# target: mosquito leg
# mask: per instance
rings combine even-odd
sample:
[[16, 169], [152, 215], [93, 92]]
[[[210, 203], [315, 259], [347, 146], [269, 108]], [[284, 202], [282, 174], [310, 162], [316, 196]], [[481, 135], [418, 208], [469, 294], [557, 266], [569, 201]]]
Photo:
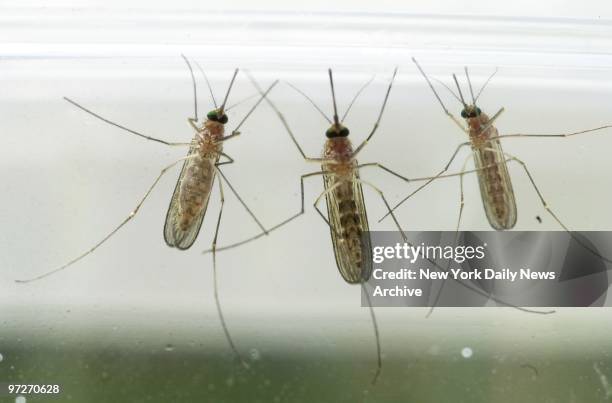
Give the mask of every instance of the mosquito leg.
[[231, 134], [223, 137], [220, 141], [225, 141], [230, 139], [235, 138], [241, 135], [241, 132], [236, 130], [233, 130]]
[[198, 120], [193, 118], [189, 118], [187, 119], [191, 127], [198, 133], [202, 130], [197, 126], [197, 124]]
[[249, 365], [243, 358], [239, 352], [231, 336], [222, 311], [219, 295], [218, 280], [216, 260], [216, 247], [224, 204], [224, 197], [222, 181], [219, 181], [220, 197], [220, 207], [211, 248], [212, 252], [213, 270], [214, 298], [222, 328], [229, 345], [235, 355], [246, 369], [248, 369]]
[[[375, 335], [377, 354], [377, 368], [371, 384], [375, 384], [382, 370], [382, 356], [380, 338], [377, 321], [364, 281], [362, 281], [361, 284], [362, 290], [367, 299], [374, 331]], [[333, 226], [330, 223], [318, 206], [323, 197], [330, 193], [344, 182], [339, 181], [328, 188], [318, 196], [313, 205], [316, 210], [331, 230], [335, 232], [337, 229]]]
[[[379, 168], [408, 183], [412, 182], [416, 182], [429, 181], [433, 179], [451, 178], [452, 177], [462, 176], [466, 174], [471, 173], [477, 172], [500, 164], [499, 162], [497, 163], [492, 163], [482, 167], [468, 170], [462, 170], [461, 172], [457, 172], [449, 174], [445, 174], [433, 176], [409, 178], [402, 175], [379, 163], [366, 163], [358, 165], [357, 168], [362, 168], [375, 167]], [[507, 163], [513, 160], [511, 159], [506, 159], [505, 162]]]
[[554, 219], [572, 238], [575, 241], [583, 247], [594, 255], [609, 263], [612, 263], [612, 260], [602, 255], [573, 234], [569, 229], [558, 217], [548, 205], [528, 168], [525, 162], [518, 158], [514, 156], [507, 153], [504, 153], [506, 156], [519, 163], [525, 172], [528, 177], [531, 184], [536, 192], [539, 199], [545, 209]]
[[226, 154], [222, 152], [221, 155], [227, 159], [227, 161], [220, 162], [215, 165], [217, 167], [224, 165], [232, 164], [236, 161], [234, 159], [227, 154]]
[[324, 197], [334, 191], [338, 187], [344, 183], [341, 181], [339, 181], [334, 184], [325, 190], [318, 196], [313, 204], [314, 208], [329, 227], [332, 231], [336, 232], [336, 236], [340, 237], [340, 234], [337, 233], [337, 228], [331, 225], [329, 220], [323, 213], [319, 208], [318, 205], [322, 199]]
[[[455, 233], [453, 248], [453, 251], [458, 243], [459, 235], [459, 230], [463, 212], [464, 208], [464, 183], [463, 181], [466, 168], [468, 162], [472, 159], [473, 155], [471, 153], [466, 159], [463, 166], [460, 176], [460, 202], [459, 211]], [[440, 287], [437, 293], [433, 303], [428, 312], [426, 318], [430, 317], [438, 303], [443, 291], [445, 285], [447, 280], [443, 279]], [[446, 269], [447, 273], [449, 271], [451, 266], [452, 260], [449, 259]]]
[[223, 137], [220, 141], [226, 141], [232, 138], [239, 136], [241, 133], [239, 129], [255, 110], [263, 100], [263, 99], [267, 99], [266, 96], [278, 83], [278, 79], [271, 84], [265, 92], [261, 92], [261, 96], [255, 104], [251, 108], [234, 129], [233, 129], [231, 134]]
[[289, 82], [285, 82], [286, 84], [300, 94], [307, 100], [308, 100], [311, 104], [322, 116], [329, 124], [332, 124], [332, 121], [323, 111], [307, 94], [291, 83]]
[[[292, 141], [304, 159], [309, 162], [321, 162], [324, 160], [322, 158], [318, 158], [308, 157], [304, 152], [288, 124], [285, 117], [271, 100], [267, 97], [264, 98], [268, 104], [273, 110], [277, 115], [290, 137]], [[248, 72], [247, 74], [252, 84], [259, 92], [263, 94], [262, 89], [253, 77]]]
[[[455, 177], [463, 175], [470, 173], [474, 173], [491, 167], [500, 164], [499, 162], [495, 163], [492, 163], [482, 167], [454, 173], [423, 177], [408, 178], [386, 167], [379, 163], [367, 163], [361, 164], [357, 166], [359, 168], [376, 167], [381, 169], [407, 182], [408, 183], [412, 182], [416, 182], [429, 181], [433, 179], [438, 179]], [[504, 161], [507, 163], [513, 160], [507, 159]]]
[[386, 213], [379, 221], [380, 222], [387, 217], [390, 213], [394, 211], [402, 204], [414, 195], [427, 186], [432, 182], [442, 176], [449, 168], [461, 149], [463, 147], [467, 146], [471, 144], [470, 142], [465, 142], [458, 145], [451, 157], [445, 166], [440, 172], [430, 179], [424, 184], [419, 187], [414, 191], [405, 197]]
[[[367, 299], [370, 310], [372, 322], [373, 324], [376, 340], [378, 363], [377, 371], [374, 378], [372, 382], [374, 385], [381, 371], [382, 367], [382, 358], [380, 341], [380, 337], [378, 327], [369, 295], [363, 284], [363, 291]], [[377, 192], [381, 198], [389, 212], [391, 208], [389, 204], [385, 197], [383, 192], [378, 188], [372, 184], [368, 182], [361, 179], [357, 179], [357, 181], [368, 186]], [[401, 227], [394, 214], [390, 212], [396, 226], [402, 237], [404, 242], [408, 243], [405, 233]]]
[[255, 93], [251, 95], [247, 97], [246, 97], [235, 103], [230, 106], [226, 107], [225, 110], [226, 112], [235, 107], [247, 101], [256, 97], [259, 97], [260, 95], [259, 93]]
[[371, 163], [366, 163], [358, 165], [357, 168], [376, 167], [381, 169], [408, 183], [413, 181], [413, 179], [408, 178], [394, 171], [379, 163], [375, 162]]
[[[201, 128], [198, 127], [197, 124], [199, 120], [198, 115], [197, 89], [197, 87], [194, 72], [190, 62], [182, 53], [181, 56], [184, 60], [190, 72], [192, 83], [194, 103], [194, 116], [189, 118], [188, 117], [188, 121], [191, 126], [197, 133], [201, 133]], [[212, 90], [209, 83], [206, 75], [202, 69], [202, 73], [204, 76], [208, 85], [212, 96]], [[216, 102], [213, 95], [213, 101], [215, 104], [216, 109]], [[199, 65], [197, 66], [201, 69]]]
[[221, 170], [222, 169], [217, 168], [217, 171], [221, 177], [227, 184], [230, 189], [248, 213], [253, 219], [263, 232], [267, 235], [268, 231], [263, 225], [244, 201], [242, 197], [238, 193]]
[[[414, 57], [412, 59], [416, 66], [427, 82], [430, 88], [443, 109], [445, 113], [464, 133], [470, 133], [457, 118], [452, 114], [448, 110], [444, 104], [439, 96], [430, 80]], [[453, 92], [450, 88], [443, 84], [452, 94], [456, 97]]]
[[376, 371], [373, 378], [371, 382], [372, 385], [375, 385], [381, 373], [382, 369], [382, 352], [380, 338], [380, 334], [378, 325], [376, 317], [367, 288], [366, 289], [366, 284], [363, 280], [361, 283], [362, 291], [367, 301], [371, 320], [373, 327], [375, 337], [377, 356], [377, 366]]
[[[554, 310], [542, 311], [533, 310], [517, 306], [513, 304], [506, 302], [501, 299], [495, 297], [457, 279], [453, 280], [463, 287], [477, 294], [490, 299], [502, 305], [510, 307], [527, 313], [544, 314], [550, 314], [555, 312]], [[360, 179], [359, 181], [375, 189], [379, 194], [385, 203], [390, 215], [395, 218], [386, 199], [380, 190], [373, 185]], [[413, 244], [407, 241], [406, 233], [401, 228], [397, 220], [395, 219], [395, 224], [408, 246], [413, 247]], [[446, 270], [434, 261], [430, 259], [427, 259], [436, 269], [444, 272]]]
[[74, 101], [66, 97], [63, 97], [65, 100], [83, 111], [106, 123], [121, 129], [127, 132], [145, 139], [163, 144], [169, 146], [190, 146], [192, 143], [175, 142], [171, 142], [150, 136], [133, 130], [121, 125], [106, 118], [88, 109]]
[[388, 211], [388, 213], [392, 218], [404, 242], [408, 242], [407, 237], [405, 233], [401, 227], [386, 198], [381, 190], [377, 187], [371, 183], [359, 178], [357, 181], [368, 186], [377, 192], [383, 201]]
[[[288, 218], [273, 226], [267, 231], [268, 234], [275, 230], [280, 228], [302, 215], [305, 211], [305, 202], [304, 183], [304, 179], [315, 176], [327, 174], [329, 172], [321, 171], [317, 171], [311, 173], [305, 174], [300, 177], [300, 193], [301, 201], [300, 210], [296, 213], [292, 215]], [[232, 244], [219, 247], [215, 250], [218, 252], [234, 248], [250, 242], [262, 237], [267, 234], [264, 232], [260, 232], [260, 233], [241, 241]], [[208, 253], [213, 251], [209, 249], [202, 252], [203, 253]]]
[[398, 70], [397, 66], [394, 70], [393, 74], [388, 86], [383, 103], [380, 110], [378, 117], [371, 131], [368, 136], [354, 151], [353, 156], [354, 157], [360, 152], [371, 139], [377, 130], [381, 121], [392, 87]]
[[501, 107], [495, 115], [488, 120], [485, 126], [480, 129], [480, 133], [482, 133], [486, 132], [489, 128], [493, 126], [493, 124], [505, 110], [505, 108]]
[[58, 268], [29, 279], [21, 280], [14, 280], [19, 283], [29, 283], [50, 276], [67, 268], [74, 264], [93, 252], [110, 238], [137, 214], [140, 208], [157, 184], [163, 175], [170, 169], [180, 162], [196, 157], [196, 155], [192, 155], [180, 159], [162, 169], [160, 173], [156, 178], [145, 194], [128, 216], [115, 228], [91, 248]]
[[196, 124], [199, 119], [198, 118], [198, 114], [197, 91], [197, 87], [193, 70], [191, 65], [188, 59], [182, 53], [181, 56], [185, 62], [190, 72], [192, 83], [193, 94], [194, 102], [194, 117], [188, 119], [192, 126], [197, 129], [197, 127], [195, 127], [195, 122]]
[[612, 128], [612, 125], [603, 125], [603, 126], [574, 132], [557, 134], [507, 134], [496, 136], [491, 139], [502, 138], [522, 137], [545, 138], [562, 138], [571, 137], [577, 135], [589, 133], [598, 131], [609, 128]]

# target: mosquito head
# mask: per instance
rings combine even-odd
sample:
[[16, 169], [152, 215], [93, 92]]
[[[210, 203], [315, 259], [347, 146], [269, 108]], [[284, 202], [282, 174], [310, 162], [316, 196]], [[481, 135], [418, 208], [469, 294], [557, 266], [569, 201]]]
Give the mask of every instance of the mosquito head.
[[474, 105], [465, 105], [461, 112], [461, 115], [464, 119], [475, 118], [481, 115], [481, 109]]
[[350, 132], [348, 128], [339, 123], [338, 124], [334, 123], [330, 127], [326, 132], [326, 137], [329, 138], [346, 137], [348, 136]]
[[223, 124], [225, 124], [228, 122], [228, 118], [226, 114], [220, 109], [214, 109], [207, 113], [207, 119], [213, 121]]

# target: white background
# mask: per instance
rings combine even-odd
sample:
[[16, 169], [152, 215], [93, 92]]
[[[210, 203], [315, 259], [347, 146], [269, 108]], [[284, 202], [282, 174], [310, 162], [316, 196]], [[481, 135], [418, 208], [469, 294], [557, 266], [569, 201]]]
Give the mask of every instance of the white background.
[[[481, 98], [480, 107], [491, 114], [503, 105], [507, 110], [497, 123], [501, 133], [532, 132], [557, 133], [611, 123], [612, 31], [608, 2], [464, 2], [460, 3], [328, 2], [308, 2], [308, 13], [293, 13], [284, 1], [222, 5], [238, 13], [217, 12], [221, 5], [140, 2], [133, 5], [64, 3], [51, 9], [24, 2], [4, 2], [0, 28], [0, 98], [2, 214], [0, 218], [0, 277], [7, 335], [32, 339], [42, 328], [50, 339], [100, 338], [119, 343], [146, 334], [157, 346], [205, 337], [208, 348], [225, 348], [212, 297], [211, 258], [198, 253], [209, 247], [218, 204], [215, 190], [199, 241], [186, 253], [167, 248], [162, 239], [163, 220], [177, 172], [169, 173], [134, 220], [94, 254], [68, 270], [34, 284], [16, 285], [13, 281], [55, 268], [95, 243], [126, 216], [163, 166], [182, 156], [182, 151], [140, 140], [87, 116], [62, 100], [65, 95], [130, 128], [175, 141], [188, 141], [193, 134], [185, 119], [192, 114], [191, 82], [180, 53], [204, 64], [219, 99], [234, 66], [249, 69], [264, 83], [280, 77], [304, 89], [326, 111], [332, 110], [325, 68], [334, 67], [341, 112], [360, 85], [376, 73], [376, 80], [357, 103], [346, 122], [356, 143], [366, 136], [377, 113], [392, 67], [400, 69], [381, 127], [359, 160], [381, 162], [408, 176], [427, 176], [440, 169], [464, 135], [446, 118], [409, 58], [416, 55], [428, 72], [450, 84], [450, 74], [469, 64], [476, 87], [498, 66], [499, 71]], [[282, 334], [300, 335], [307, 350], [322, 336], [369, 351], [373, 348], [368, 312], [359, 307], [359, 289], [344, 284], [336, 269], [327, 228], [310, 206], [323, 187], [318, 179], [307, 185], [307, 214], [286, 229], [219, 258], [221, 293], [228, 321], [242, 349], [265, 346], [296, 348]], [[387, 351], [403, 350], [405, 334], [413, 335], [414, 346], [438, 344], [458, 354], [464, 341], [495, 340], [493, 350], [508, 347], [503, 340], [514, 340], [526, 353], [599, 352], [609, 340], [609, 324], [582, 335], [575, 319], [600, 321], [605, 312], [567, 310], [545, 317], [512, 311], [439, 310], [426, 322], [423, 309], [377, 310]], [[611, 226], [609, 173], [612, 133], [561, 140], [507, 140], [504, 149], [526, 161], [552, 208], [572, 230], [609, 230]], [[244, 136], [227, 143], [226, 150], [238, 162], [224, 171], [264, 223], [270, 225], [293, 213], [299, 207], [298, 175], [318, 169], [302, 161], [272, 111], [262, 106], [243, 127]], [[437, 182], [397, 212], [405, 230], [453, 230], [459, 202], [457, 179]], [[323, 145], [326, 123], [304, 99], [282, 83], [273, 93], [308, 154], [317, 155]], [[523, 172], [516, 165], [511, 168], [519, 209], [518, 230], [560, 229], [542, 207]], [[230, 194], [220, 235], [222, 244], [258, 231]], [[466, 177], [464, 229], [488, 229], [474, 176]], [[383, 189], [391, 200], [397, 200], [412, 189], [383, 173], [362, 174]], [[391, 223], [376, 224], [384, 209], [374, 193], [365, 191], [372, 229], [392, 229]], [[230, 98], [237, 100], [254, 92], [243, 75]], [[461, 108], [444, 90], [439, 91], [454, 114]], [[200, 79], [200, 106], [211, 108], [205, 87]], [[235, 123], [245, 110], [237, 108], [230, 118]], [[505, 325], [503, 334], [493, 331], [494, 323]], [[453, 340], [436, 339], [455, 331]]]

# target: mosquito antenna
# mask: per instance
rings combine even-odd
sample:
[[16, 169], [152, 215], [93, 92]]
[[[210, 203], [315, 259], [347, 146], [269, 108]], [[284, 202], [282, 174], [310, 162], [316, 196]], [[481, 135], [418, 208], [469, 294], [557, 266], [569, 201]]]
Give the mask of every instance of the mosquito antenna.
[[195, 119], [196, 123], [199, 119], [198, 118], [197, 93], [197, 88], [194, 73], [191, 65], [189, 61], [184, 54], [181, 54], [181, 56], [184, 60], [188, 67], [191, 75], [193, 88], [194, 104]]
[[198, 68], [204, 77], [208, 87], [208, 88], [216, 110], [217, 109], [217, 105], [213, 92], [211, 85], [206, 74], [204, 70], [197, 61], [194, 61], [195, 64]]
[[374, 80], [375, 76], [372, 76], [358, 91], [353, 98], [343, 116], [342, 117], [341, 122], [343, 122], [348, 114], [354, 103], [360, 95], [369, 85]]
[[457, 87], [460, 98], [464, 108], [467, 108], [467, 104], [465, 102], [461, 89], [456, 76], [457, 75], [453, 74], [453, 78]]
[[231, 80], [223, 102], [220, 108], [219, 108], [221, 112], [224, 112], [225, 105], [227, 101], [229, 94], [234, 83], [234, 82], [239, 70], [237, 67], [234, 71], [234, 73]]
[[332, 122], [322, 110], [311, 98], [298, 88], [292, 84], [288, 82], [286, 82], [286, 84], [306, 98], [315, 108], [324, 118], [326, 120], [331, 124]]
[[478, 93], [476, 97], [476, 100], [479, 100], [478, 99], [485, 88], [491, 79], [494, 77], [498, 70], [497, 66], [495, 69], [495, 70], [489, 77], [485, 82], [482, 87]]
[[450, 112], [448, 110], [445, 106], [440, 97], [433, 86], [430, 80], [421, 67], [414, 57], [412, 57], [412, 60], [415, 64], [427, 82], [429, 86], [445, 112], [447, 115], [451, 116]]
[[[271, 84], [265, 92], [263, 92], [258, 100], [251, 108], [248, 112], [239, 123], [233, 130], [232, 132], [234, 133], [238, 132], [238, 130], [241, 126], [253, 112], [271, 90], [277, 85], [278, 81], [278, 79]], [[236, 71], [237, 72], [238, 68]]]
[[464, 69], [468, 84], [472, 100], [474, 106], [476, 103], [476, 98], [475, 100], [473, 89], [469, 75], [467, 66], [464, 66]]
[[335, 125], [339, 125], [339, 120], [337, 112], [337, 106], [336, 102], [334, 86], [332, 72], [331, 68], [329, 68], [328, 71], [329, 76], [330, 80], [330, 84], [332, 96], [333, 105], [334, 113], [333, 117], [334, 123]]
[[462, 102], [458, 95], [456, 95], [452, 89], [443, 82], [440, 80], [435, 78], [431, 78], [434, 80], [438, 83], [444, 87], [450, 92], [453, 97], [457, 99], [457, 101], [461, 103]]
[[247, 101], [260, 95], [259, 93], [255, 93], [257, 94], [253, 94], [225, 108], [225, 110], [226, 112], [235, 107]]

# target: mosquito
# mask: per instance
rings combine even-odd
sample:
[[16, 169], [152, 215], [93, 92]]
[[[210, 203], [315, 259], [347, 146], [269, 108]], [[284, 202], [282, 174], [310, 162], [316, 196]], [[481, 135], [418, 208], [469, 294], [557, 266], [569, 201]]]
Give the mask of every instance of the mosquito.
[[[354, 149], [349, 138], [349, 130], [343, 123], [351, 108], [359, 96], [372, 81], [368, 81], [356, 92], [343, 116], [339, 120], [332, 71], [328, 69], [334, 114], [331, 120], [312, 99], [297, 87], [288, 84], [308, 100], [330, 125], [325, 134], [327, 139], [321, 157], [310, 157], [306, 155], [281, 111], [267, 96], [265, 100], [277, 115], [298, 151], [305, 161], [320, 164], [321, 170], [300, 175], [300, 211], [267, 230], [269, 233], [283, 226], [305, 213], [305, 179], [319, 176], [323, 177], [324, 190], [316, 199], [313, 205], [319, 215], [329, 227], [337, 267], [344, 281], [350, 284], [360, 284], [368, 303], [375, 335], [377, 356], [377, 368], [371, 383], [376, 383], [382, 368], [380, 336], [376, 319], [365, 284], [370, 277], [372, 269], [371, 250], [367, 212], [363, 195], [363, 185], [372, 189], [379, 195], [392, 218], [403, 240], [410, 245], [384, 194], [379, 188], [360, 177], [360, 169], [376, 167], [406, 182], [427, 180], [431, 178], [420, 178], [410, 179], [377, 162], [359, 163], [356, 158], [372, 138], [379, 126], [397, 73], [396, 67], [389, 83], [379, 114], [368, 136]], [[484, 297], [490, 298], [498, 303], [528, 312], [544, 314], [553, 313], [549, 311], [541, 312], [518, 307], [491, 296], [476, 288], [457, 280], [460, 285]], [[217, 252], [228, 250], [252, 241], [265, 234], [261, 233], [241, 241], [216, 248]], [[326, 202], [327, 216], [320, 210], [319, 205], [324, 197]], [[262, 95], [263, 91], [253, 77], [248, 77]], [[442, 267], [428, 259], [438, 270], [445, 271]], [[212, 248], [203, 252], [212, 252]]]
[[[494, 123], [504, 111], [503, 106], [491, 118], [477, 106], [478, 99], [497, 71], [495, 69], [475, 96], [467, 67], [464, 70], [471, 97], [471, 103], [467, 103], [456, 75], [452, 74], [457, 91], [456, 95], [445, 83], [440, 82], [462, 105], [461, 116], [465, 121], [466, 127], [445, 106], [429, 78], [416, 60], [411, 58], [425, 79], [447, 116], [469, 137], [469, 141], [459, 144], [442, 170], [435, 176], [421, 179], [428, 180], [425, 184], [398, 202], [391, 210], [394, 211], [417, 192], [436, 179], [447, 176], [458, 176], [454, 174], [444, 175], [463, 147], [471, 146], [472, 152], [465, 161], [460, 174], [460, 204], [456, 230], [458, 234], [464, 205], [463, 177], [465, 173], [476, 172], [486, 217], [492, 228], [496, 230], [509, 230], [515, 226], [517, 219], [517, 206], [507, 163], [513, 161], [518, 163], [524, 171], [544, 208], [569, 235], [586, 249], [597, 256], [609, 262], [611, 262], [573, 234], [548, 205], [525, 162], [517, 157], [503, 151], [500, 139], [517, 137], [562, 138], [593, 132], [612, 127], [612, 125], [606, 125], [595, 128], [562, 134], [512, 134], [500, 135]], [[474, 160], [475, 170], [466, 171], [466, 167], [470, 159]], [[387, 213], [381, 220], [390, 215]]]
[[[305, 161], [321, 164], [321, 170], [305, 174], [300, 176], [301, 208], [298, 213], [269, 229], [269, 233], [305, 213], [305, 202], [304, 183], [305, 179], [322, 175], [325, 190], [317, 197], [313, 205], [317, 212], [329, 227], [337, 267], [343, 279], [349, 284], [360, 284], [365, 292], [365, 283], [370, 277], [372, 269], [371, 260], [368, 254], [371, 250], [368, 232], [369, 228], [365, 203], [363, 195], [363, 185], [370, 186], [381, 198], [389, 212], [390, 206], [382, 191], [372, 184], [360, 178], [359, 168], [376, 166], [405, 180], [407, 179], [378, 163], [358, 164], [356, 157], [375, 134], [382, 118], [397, 72], [396, 68], [390, 81], [377, 119], [367, 138], [354, 149], [348, 137], [350, 132], [343, 122], [355, 101], [372, 80], [363, 85], [355, 95], [341, 120], [338, 114], [332, 70], [328, 69], [333, 106], [333, 119], [329, 118], [307, 95], [294, 86], [290, 86], [307, 98], [330, 124], [325, 133], [327, 138], [322, 157], [308, 157], [303, 150], [284, 116], [269, 98], [265, 98], [268, 104], [275, 111], [293, 142]], [[376, 340], [377, 366], [372, 382], [376, 383], [382, 368], [382, 357], [379, 330], [374, 312], [370, 302], [368, 293], [364, 292], [368, 302]], [[218, 251], [229, 249], [253, 240], [264, 235], [260, 234], [240, 242], [218, 248]], [[318, 206], [324, 197], [326, 201], [327, 218]], [[252, 83], [264, 96], [263, 91], [251, 76]], [[403, 235], [399, 224], [392, 213], [395, 224]]]
[[213, 259], [214, 296], [223, 330], [231, 348], [243, 364], [247, 366], [237, 350], [228, 330], [221, 308], [218, 295], [215, 247], [217, 242], [224, 203], [223, 181], [227, 184], [231, 191], [264, 233], [268, 232], [244, 201], [221, 170], [221, 166], [234, 163], [234, 159], [223, 151], [223, 146], [226, 141], [238, 137], [241, 133], [240, 128], [278, 81], [273, 82], [262, 94], [230, 134], [225, 135], [225, 127], [228, 122], [227, 111], [239, 103], [226, 107], [229, 96], [239, 70], [235, 68], [222, 103], [218, 107], [209, 81], [201, 66], [196, 62], [197, 66], [204, 76], [213, 101], [214, 107], [201, 122], [198, 116], [197, 89], [194, 72], [189, 60], [182, 55], [191, 75], [194, 101], [194, 116], [187, 119], [189, 124], [196, 133], [190, 143], [171, 142], [135, 131], [108, 119], [90, 110], [69, 98], [63, 97], [66, 101], [88, 114], [102, 121], [139, 137], [173, 147], [178, 146], [190, 147], [187, 156], [164, 167], [127, 217], [116, 227], [88, 250], [58, 268], [29, 279], [15, 281], [22, 283], [28, 283], [50, 276], [66, 269], [92, 253], [119, 231], [122, 227], [135, 217], [140, 208], [164, 175], [182, 161], [183, 163], [167, 212], [164, 228], [164, 238], [167, 245], [182, 250], [187, 250], [193, 245], [200, 231], [217, 174], [221, 177], [218, 183], [220, 198], [220, 206], [212, 243]]
[[[360, 169], [376, 167], [406, 182], [423, 181], [430, 178], [408, 178], [378, 162], [358, 163], [357, 154], [363, 150], [378, 129], [397, 73], [396, 67], [389, 84], [379, 114], [368, 136], [354, 150], [349, 139], [349, 129], [342, 124], [358, 97], [373, 80], [370, 80], [358, 90], [341, 119], [338, 116], [332, 72], [328, 69], [334, 112], [333, 119], [329, 119], [325, 113], [302, 91], [290, 84], [290, 86], [304, 96], [331, 125], [326, 132], [326, 140], [322, 157], [308, 157], [300, 145], [284, 116], [267, 96], [266, 101], [277, 114], [295, 146], [305, 161], [321, 164], [321, 170], [305, 174], [300, 177], [301, 209], [299, 213], [278, 225], [282, 225], [305, 212], [304, 179], [322, 175], [325, 190], [316, 199], [313, 206], [330, 229], [336, 264], [344, 280], [350, 284], [360, 284], [369, 306], [376, 339], [378, 364], [372, 383], [376, 383], [382, 368], [380, 337], [375, 315], [365, 285], [371, 274], [371, 244], [367, 214], [363, 193], [363, 185], [373, 189], [381, 198], [404, 242], [410, 245], [383, 192], [378, 187], [360, 178]], [[552, 311], [534, 311], [509, 304], [467, 284], [457, 281], [462, 286], [482, 296], [491, 298], [498, 303], [531, 313], [548, 314]], [[225, 250], [250, 241], [253, 237], [238, 243], [221, 247], [217, 250]], [[326, 201], [327, 218], [318, 206], [324, 197]], [[426, 259], [440, 271], [446, 270], [433, 261]], [[262, 92], [252, 77], [250, 81]]]
[[[562, 138], [593, 132], [612, 127], [612, 125], [606, 125], [581, 131], [558, 134], [510, 134], [500, 135], [494, 124], [505, 109], [501, 108], [490, 118], [477, 105], [478, 99], [497, 70], [488, 78], [475, 97], [467, 67], [464, 68], [472, 100], [470, 104], [466, 103], [456, 75], [452, 75], [457, 89], [458, 95], [441, 82], [462, 105], [461, 116], [465, 121], [466, 127], [452, 114], [447, 109], [430, 80], [416, 60], [411, 58], [425, 79], [447, 116], [464, 132], [468, 135], [469, 141], [459, 144], [442, 170], [435, 176], [421, 179], [426, 179], [430, 182], [444, 175], [463, 147], [471, 146], [472, 151], [459, 175], [462, 179], [464, 174], [471, 172], [477, 173], [483, 204], [487, 218], [492, 228], [499, 230], [506, 230], [511, 229], [515, 226], [517, 218], [517, 208], [511, 180], [507, 167], [508, 162], [515, 161], [522, 167], [545, 209], [565, 231], [570, 232], [568, 228], [557, 216], [548, 205], [534, 179], [525, 162], [513, 155], [504, 152], [499, 139], [517, 137]], [[469, 171], [465, 171], [468, 160], [473, 158], [476, 169]], [[411, 197], [416, 191], [403, 199], [393, 207], [393, 211]]]

